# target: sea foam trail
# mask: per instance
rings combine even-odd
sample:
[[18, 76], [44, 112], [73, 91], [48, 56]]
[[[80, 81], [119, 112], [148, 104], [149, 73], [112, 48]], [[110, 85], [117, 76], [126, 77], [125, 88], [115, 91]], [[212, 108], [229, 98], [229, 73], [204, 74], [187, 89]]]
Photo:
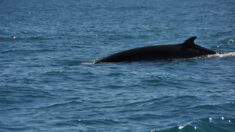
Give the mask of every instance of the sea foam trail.
[[212, 55], [208, 55], [209, 58], [214, 57], [230, 57], [235, 56], [235, 52], [228, 52], [226, 53], [219, 53]]

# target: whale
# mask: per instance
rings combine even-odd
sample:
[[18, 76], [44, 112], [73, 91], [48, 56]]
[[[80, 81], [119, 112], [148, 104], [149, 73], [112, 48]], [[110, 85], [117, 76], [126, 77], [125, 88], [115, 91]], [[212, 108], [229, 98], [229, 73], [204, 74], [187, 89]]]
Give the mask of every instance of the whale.
[[113, 54], [103, 58], [99, 59], [94, 62], [95, 64], [102, 63], [111, 63], [126, 62], [145, 61], [165, 60], [182, 59], [206, 56], [216, 54], [216, 52], [198, 45], [193, 41], [198, 37], [194, 36], [189, 38], [182, 43], [176, 44], [168, 44], [148, 46], [143, 47], [139, 47], [119, 52]]

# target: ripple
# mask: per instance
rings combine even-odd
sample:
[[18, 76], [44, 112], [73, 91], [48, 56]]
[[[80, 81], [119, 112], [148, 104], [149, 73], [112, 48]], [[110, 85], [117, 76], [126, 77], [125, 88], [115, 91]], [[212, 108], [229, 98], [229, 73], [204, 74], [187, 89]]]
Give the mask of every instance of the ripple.
[[[200, 119], [192, 122], [188, 122], [180, 125], [178, 126], [173, 126], [169, 128], [165, 129], [159, 130], [159, 132], [174, 132], [179, 130], [183, 132], [192, 132], [190, 131], [194, 132], [199, 131], [203, 132], [214, 131], [229, 131], [227, 132], [233, 131], [234, 127], [235, 129], [235, 124], [230, 122], [229, 123], [229, 120], [221, 120], [217, 117], [218, 118], [213, 118], [213, 122], [212, 120], [211, 122], [212, 118], [210, 118], [211, 120], [209, 121], [205, 118]], [[235, 120], [234, 119], [230, 119], [231, 122], [231, 120]]]
[[15, 54], [23, 54], [28, 53], [26, 54], [34, 53], [38, 53], [36, 52], [40, 53], [51, 52], [55, 50], [44, 49], [40, 50], [25, 50], [21, 49], [23, 50], [9, 50], [1, 51], [1, 53], [6, 54], [10, 54], [8, 53]]
[[23, 41], [21, 40], [26, 41], [37, 41], [44, 40], [48, 40], [53, 39], [45, 36], [23, 36], [25, 37], [21, 36], [0, 36], [0, 40], [3, 42], [16, 41]]

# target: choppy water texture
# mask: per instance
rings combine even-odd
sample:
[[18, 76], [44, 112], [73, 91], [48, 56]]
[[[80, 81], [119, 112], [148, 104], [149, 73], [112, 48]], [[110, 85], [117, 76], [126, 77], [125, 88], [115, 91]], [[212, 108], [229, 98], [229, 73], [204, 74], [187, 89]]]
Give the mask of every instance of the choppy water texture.
[[[235, 0], [229, 0], [106, 0], [0, 0], [0, 7], [0, 131], [96, 131], [105, 132], [116, 131], [139, 132], [150, 131], [175, 132], [179, 131], [192, 132], [230, 132], [235, 131], [235, 59], [234, 55], [235, 49]], [[196, 43], [219, 52], [220, 54], [206, 58], [166, 61], [107, 64], [94, 65], [89, 62], [118, 51], [136, 47], [157, 44], [169, 44], [180, 43], [192, 36], [198, 36]]]

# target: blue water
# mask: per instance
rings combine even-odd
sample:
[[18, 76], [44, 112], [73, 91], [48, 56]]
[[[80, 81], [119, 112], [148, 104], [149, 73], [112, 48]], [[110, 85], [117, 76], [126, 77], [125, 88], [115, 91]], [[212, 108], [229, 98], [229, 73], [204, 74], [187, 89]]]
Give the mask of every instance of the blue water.
[[[174, 132], [230, 132], [235, 131], [235, 59], [234, 53], [235, 49], [235, 0], [229, 0], [121, 0], [14, 0], [0, 0], [0, 7], [0, 131], [4, 132], [11, 131], [56, 131], [88, 131], [111, 132], [128, 131], [143, 132], [147, 131]], [[196, 43], [213, 50], [233, 54], [204, 58], [168, 61], [144, 62], [109, 64], [101, 64], [95, 65], [90, 62], [113, 53], [131, 48], [156, 44], [169, 44], [180, 43], [192, 36], [198, 36]]]

